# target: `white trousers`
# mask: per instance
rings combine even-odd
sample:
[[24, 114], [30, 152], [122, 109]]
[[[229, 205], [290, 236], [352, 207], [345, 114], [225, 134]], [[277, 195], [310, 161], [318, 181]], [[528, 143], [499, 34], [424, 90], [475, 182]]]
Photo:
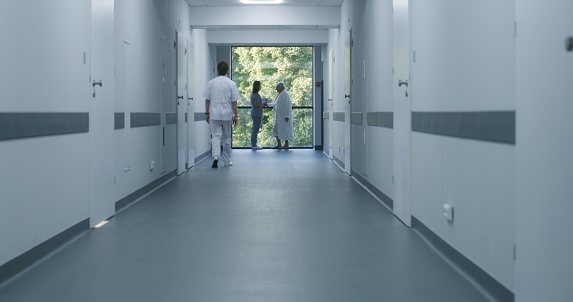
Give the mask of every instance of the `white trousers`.
[[[212, 155], [213, 159], [216, 156], [224, 162], [225, 164], [230, 162], [231, 152], [231, 141], [232, 121], [212, 120], [211, 119], [210, 123], [212, 139], [211, 143], [212, 145]], [[223, 152], [221, 157], [221, 145], [223, 145]]]

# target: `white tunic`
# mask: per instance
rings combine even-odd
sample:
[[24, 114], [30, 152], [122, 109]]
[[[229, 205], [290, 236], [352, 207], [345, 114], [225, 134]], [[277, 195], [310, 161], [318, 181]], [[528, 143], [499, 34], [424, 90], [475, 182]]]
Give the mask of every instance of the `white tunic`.
[[228, 121], [232, 120], [233, 116], [232, 102], [237, 102], [240, 98], [236, 83], [225, 76], [219, 76], [209, 81], [203, 95], [203, 99], [210, 100], [210, 106], [209, 111], [211, 120], [217, 120]]
[[[291, 99], [289, 93], [285, 90], [277, 95], [272, 103], [268, 104], [270, 108], [273, 107], [273, 118], [274, 124], [273, 131], [273, 135], [278, 137], [279, 140], [294, 140], [293, 126], [292, 111], [292, 104]], [[290, 119], [287, 123], [286, 118]]]

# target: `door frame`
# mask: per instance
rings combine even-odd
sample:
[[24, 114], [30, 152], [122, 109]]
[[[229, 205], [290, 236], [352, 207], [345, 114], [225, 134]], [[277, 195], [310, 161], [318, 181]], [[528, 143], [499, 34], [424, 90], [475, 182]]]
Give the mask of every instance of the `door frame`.
[[351, 113], [352, 91], [353, 80], [352, 79], [352, 48], [353, 44], [352, 37], [352, 29], [350, 29], [345, 33], [344, 52], [344, 75], [345, 79], [344, 84], [344, 102], [345, 110], [344, 133], [345, 140], [344, 141], [344, 169], [347, 174], [351, 176]]
[[333, 160], [333, 142], [334, 108], [333, 104], [334, 90], [334, 74], [333, 69], [335, 65], [335, 61], [334, 50], [335, 49], [331, 48], [328, 54], [328, 110], [329, 114], [328, 129], [328, 146], [327, 144], [328, 152], [328, 157]]
[[115, 97], [114, 60], [115, 53], [114, 44], [114, 0], [91, 0], [90, 7], [90, 59], [90, 113], [89, 117], [90, 129], [90, 227], [94, 227], [107, 220], [115, 214], [115, 188], [114, 165], [115, 161], [114, 116]]
[[187, 115], [188, 113], [187, 122], [187, 143], [186, 166], [187, 169], [191, 168], [195, 163], [195, 115], [194, 117], [195, 109], [195, 103], [194, 99], [195, 91], [195, 75], [193, 69], [195, 57], [194, 52], [195, 54], [194, 46], [189, 38], [186, 38], [186, 43], [188, 52], [187, 57]]
[[407, 226], [411, 227], [411, 203], [412, 147], [411, 117], [412, 109], [412, 85], [411, 76], [412, 70], [411, 59], [411, 26], [410, 21], [411, 19], [410, 0], [393, 0], [393, 43], [394, 47], [393, 56], [394, 73], [393, 78], [394, 119], [393, 152], [393, 172], [394, 192], [393, 211], [395, 216], [399, 219]]
[[187, 117], [188, 113], [187, 109], [188, 105], [188, 96], [187, 85], [188, 81], [187, 60], [187, 53], [186, 40], [183, 33], [176, 31], [176, 72], [177, 86], [176, 90], [177, 118], [177, 173], [178, 176], [186, 171], [188, 152], [188, 132]]

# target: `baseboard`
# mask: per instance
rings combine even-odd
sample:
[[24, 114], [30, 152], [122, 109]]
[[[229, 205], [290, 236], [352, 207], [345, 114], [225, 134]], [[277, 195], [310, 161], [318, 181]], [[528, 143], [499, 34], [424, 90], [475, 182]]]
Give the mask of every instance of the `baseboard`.
[[200, 162], [206, 158], [210, 157], [211, 153], [211, 149], [208, 150], [208, 151], [202, 154], [195, 158], [195, 163], [199, 163]]
[[[0, 266], [0, 284], [6, 281], [47, 256], [68, 242], [81, 233], [90, 229], [89, 217], [67, 229], [17, 257]], [[117, 212], [133, 203], [142, 196], [153, 190], [169, 180], [177, 176], [176, 170], [168, 173], [138, 190], [121, 199], [115, 203], [115, 212]]]
[[0, 284], [15, 276], [19, 273], [30, 267], [56, 250], [83, 232], [90, 229], [89, 219], [85, 219], [40, 244], [17, 257], [0, 266]]
[[393, 200], [381, 191], [378, 189], [367, 180], [354, 170], [352, 170], [352, 176], [355, 180], [356, 181], [363, 186], [368, 190], [378, 199], [383, 203], [391, 210], [393, 209]]
[[115, 211], [116, 213], [121, 210], [128, 206], [134, 202], [138, 199], [154, 189], [158, 187], [163, 183], [177, 176], [177, 172], [178, 171], [174, 170], [168, 173], [167, 173], [161, 177], [138, 190], [134, 192], [123, 198], [115, 203]]
[[332, 157], [334, 158], [332, 158], [335, 163], [344, 170], [345, 169], [345, 165], [344, 161], [343, 161], [339, 159], [335, 156]]
[[419, 220], [412, 215], [411, 223], [412, 229], [416, 231], [430, 244], [456, 267], [462, 271], [485, 291], [490, 296], [497, 301], [515, 301], [514, 293], [507, 288], [494, 278], [442, 239]]

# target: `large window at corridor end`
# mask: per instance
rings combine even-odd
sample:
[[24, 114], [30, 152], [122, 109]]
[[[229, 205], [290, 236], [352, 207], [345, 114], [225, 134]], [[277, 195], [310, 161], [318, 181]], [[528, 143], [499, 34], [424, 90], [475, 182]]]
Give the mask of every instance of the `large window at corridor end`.
[[[313, 93], [312, 76], [313, 72], [312, 68], [313, 48], [308, 46], [296, 47], [232, 47], [231, 77], [238, 87], [241, 98], [239, 102], [239, 123], [233, 127], [233, 147], [250, 147], [250, 139], [252, 123], [250, 116], [251, 105], [250, 100], [250, 95], [252, 91], [252, 83], [257, 80], [263, 84], [260, 94], [263, 98], [269, 98], [269, 103], [273, 100], [276, 94], [275, 86], [277, 82], [285, 83], [293, 104], [294, 141], [288, 143], [292, 147], [313, 147], [313, 141], [312, 133], [313, 117], [312, 99]], [[277, 145], [275, 139], [272, 135], [272, 108], [264, 109], [263, 123], [258, 138], [259, 146], [270, 147]]]

